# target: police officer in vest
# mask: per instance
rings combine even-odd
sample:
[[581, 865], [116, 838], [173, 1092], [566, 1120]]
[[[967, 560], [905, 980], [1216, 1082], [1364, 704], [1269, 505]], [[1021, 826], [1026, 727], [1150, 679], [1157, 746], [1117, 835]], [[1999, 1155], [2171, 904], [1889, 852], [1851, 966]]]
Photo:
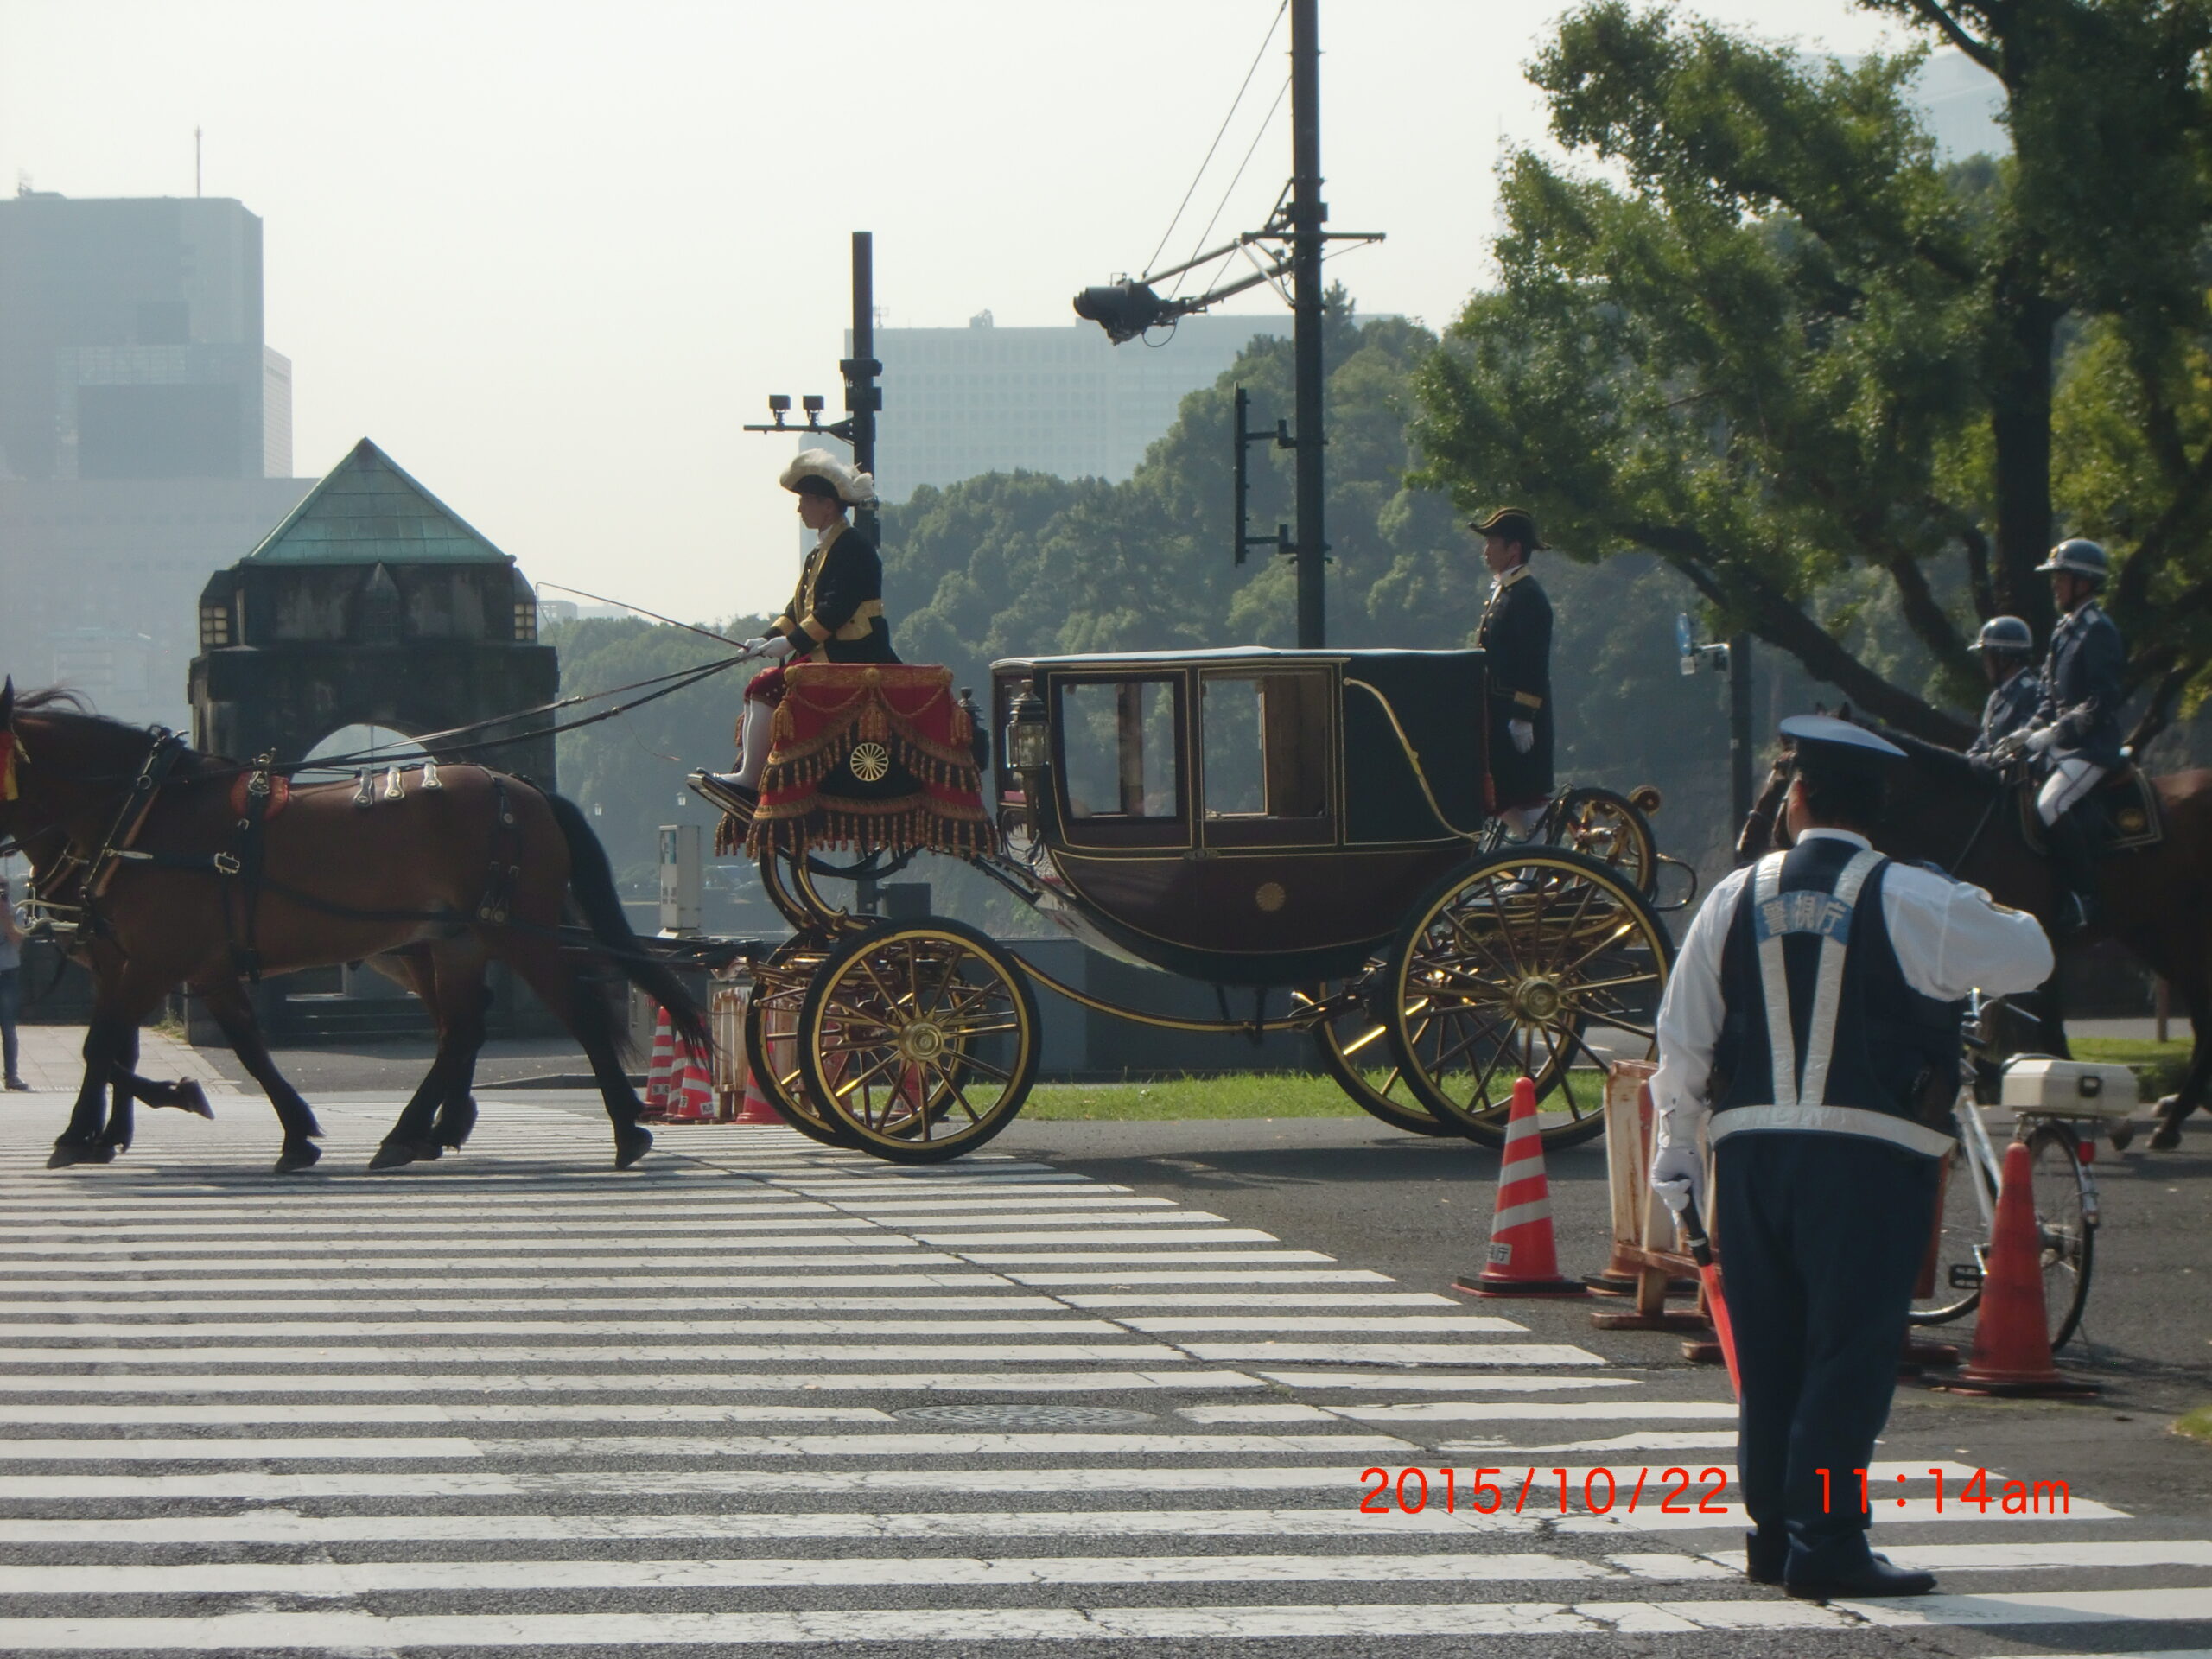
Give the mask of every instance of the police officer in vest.
[[1893, 863], [1871, 848], [1865, 831], [1879, 819], [1894, 745], [1840, 719], [1798, 715], [1781, 724], [1796, 749], [1785, 818], [1794, 845], [1719, 881], [1690, 928], [1658, 1015], [1659, 1067], [1650, 1086], [1659, 1118], [1652, 1186], [1679, 1213], [1704, 1197], [1700, 1129], [1713, 1151], [1713, 1227], [1741, 1371], [1738, 1470], [1748, 1517], [1748, 1576], [1804, 1597], [1923, 1594], [1933, 1576], [1897, 1568], [1869, 1550], [1858, 1483], [1888, 1414], [1913, 1291], [1928, 1243], [1961, 1070], [1958, 1001], [1974, 988], [2001, 994], [2032, 988], [2051, 972], [2052, 950], [2036, 921], [1925, 867]]
[[2052, 633], [2042, 675], [2042, 697], [2022, 747], [2038, 760], [2046, 775], [2037, 802], [2056, 873], [2068, 890], [2061, 925], [2066, 931], [2078, 931], [2093, 923], [2097, 849], [2088, 798], [2101, 779], [2122, 761], [2121, 706], [2125, 699], [2126, 649], [2118, 629], [2096, 601], [2110, 570], [2106, 550], [2093, 541], [2075, 537], [2059, 543], [2037, 571], [2050, 576], [2055, 604], [2062, 614]]
[[780, 474], [780, 486], [796, 495], [798, 518], [818, 538], [805, 557], [792, 599], [766, 634], [743, 642], [747, 654], [770, 658], [770, 664], [747, 685], [736, 770], [728, 773], [693, 773], [694, 785], [726, 810], [749, 814], [756, 802], [760, 779], [768, 757], [773, 710], [783, 696], [785, 669], [796, 661], [897, 663], [881, 602], [882, 563], [874, 544], [851, 525], [847, 516], [851, 506], [874, 507], [877, 499], [873, 478], [818, 448], [799, 453]]
[[2042, 676], [2030, 664], [2033, 648], [2032, 633], [2024, 620], [2007, 615], [1993, 618], [1982, 626], [1976, 643], [1968, 649], [1980, 654], [1992, 690], [1985, 703], [1979, 733], [1964, 753], [1977, 771], [1993, 779], [2012, 764], [2007, 740], [2031, 725], [2043, 693]]
[[1487, 745], [1495, 811], [1517, 838], [1525, 839], [1535, 831], [1554, 790], [1554, 723], [1549, 672], [1553, 613], [1548, 598], [1529, 571], [1529, 555], [1544, 548], [1531, 514], [1509, 506], [1469, 525], [1484, 538], [1484, 556], [1493, 582], [1478, 623], [1475, 644], [1488, 655]]

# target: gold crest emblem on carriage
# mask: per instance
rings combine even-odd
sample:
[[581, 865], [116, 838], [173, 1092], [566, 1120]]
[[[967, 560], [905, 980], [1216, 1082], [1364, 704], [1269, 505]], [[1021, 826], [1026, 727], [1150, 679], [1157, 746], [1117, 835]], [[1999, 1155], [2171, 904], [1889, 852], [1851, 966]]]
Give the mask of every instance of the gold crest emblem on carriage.
[[848, 764], [854, 777], [861, 782], [870, 784], [880, 782], [888, 775], [891, 768], [891, 756], [888, 749], [882, 742], [868, 741], [855, 745], [849, 753]]

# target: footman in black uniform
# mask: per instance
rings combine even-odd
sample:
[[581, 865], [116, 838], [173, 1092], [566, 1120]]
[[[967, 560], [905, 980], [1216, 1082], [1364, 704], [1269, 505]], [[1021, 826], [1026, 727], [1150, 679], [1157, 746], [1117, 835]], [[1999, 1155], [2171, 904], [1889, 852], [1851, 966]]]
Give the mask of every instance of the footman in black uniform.
[[1534, 832], [1554, 790], [1554, 718], [1549, 674], [1553, 614], [1548, 598], [1529, 571], [1529, 556], [1544, 548], [1532, 516], [1524, 510], [1507, 506], [1469, 525], [1484, 537], [1484, 557], [1494, 580], [1478, 624], [1475, 644], [1488, 655], [1487, 744], [1495, 812], [1522, 840]]
[[1719, 881], [1688, 931], [1658, 1017], [1659, 1067], [1650, 1087], [1659, 1121], [1652, 1185], [1678, 1213], [1703, 1197], [1702, 1128], [1715, 1157], [1713, 1222], [1741, 1376], [1738, 1470], [1747, 1513], [1749, 1576], [1804, 1597], [1922, 1594], [1935, 1586], [1932, 1574], [1900, 1570], [1869, 1550], [1858, 1484], [1889, 1411], [1914, 1286], [1926, 1249], [1961, 1074], [1960, 1002], [1973, 988], [1999, 994], [2031, 989], [2051, 972], [2052, 950], [2035, 919], [1925, 867], [1894, 863], [1871, 848], [1864, 831], [1880, 817], [1889, 764], [1903, 753], [1872, 732], [1827, 716], [1797, 716], [1781, 724], [1796, 748], [1786, 819], [1794, 845]]

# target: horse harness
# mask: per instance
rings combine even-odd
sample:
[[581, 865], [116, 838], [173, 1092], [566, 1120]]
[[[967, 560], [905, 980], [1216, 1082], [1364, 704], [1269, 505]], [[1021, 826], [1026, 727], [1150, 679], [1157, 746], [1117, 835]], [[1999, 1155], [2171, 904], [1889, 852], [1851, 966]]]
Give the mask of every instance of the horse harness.
[[[457, 912], [375, 910], [340, 905], [271, 880], [266, 874], [266, 825], [289, 798], [289, 779], [270, 753], [256, 757], [237, 796], [236, 849], [193, 855], [141, 849], [134, 844], [177, 764], [191, 752], [181, 735], [158, 726], [149, 729], [152, 745], [94, 852], [85, 854], [71, 842], [46, 879], [34, 878], [26, 899], [30, 911], [55, 930], [99, 938], [105, 931], [99, 906], [117, 872], [127, 865], [214, 875], [225, 880], [224, 904], [232, 957], [239, 975], [256, 984], [263, 977], [257, 927], [261, 894], [270, 889], [289, 901], [336, 918], [453, 925], [460, 920]], [[509, 926], [521, 870], [521, 831], [505, 777], [492, 773], [495, 823], [486, 884], [474, 915], [484, 925]]]

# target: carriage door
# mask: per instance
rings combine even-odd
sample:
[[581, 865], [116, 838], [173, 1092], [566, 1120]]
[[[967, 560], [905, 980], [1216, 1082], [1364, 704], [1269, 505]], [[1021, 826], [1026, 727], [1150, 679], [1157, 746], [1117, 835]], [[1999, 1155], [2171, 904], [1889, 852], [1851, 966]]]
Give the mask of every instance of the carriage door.
[[1211, 850], [1295, 849], [1332, 845], [1336, 839], [1336, 772], [1331, 718], [1331, 671], [1319, 667], [1277, 670], [1229, 669], [1201, 671], [1203, 845]]
[[1180, 849], [1189, 844], [1182, 673], [1170, 672], [1096, 677], [1053, 677], [1059, 756], [1055, 770], [1065, 838], [1071, 846], [1105, 849]]

